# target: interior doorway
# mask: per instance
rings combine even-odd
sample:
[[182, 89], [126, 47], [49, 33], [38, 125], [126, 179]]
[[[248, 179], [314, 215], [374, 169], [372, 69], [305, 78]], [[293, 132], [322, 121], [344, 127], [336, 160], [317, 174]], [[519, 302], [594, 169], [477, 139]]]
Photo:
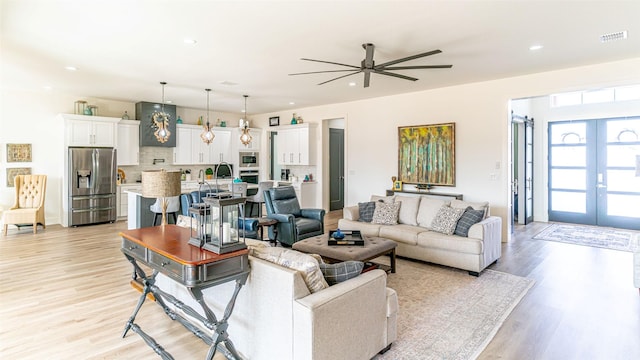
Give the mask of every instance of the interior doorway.
[[526, 115], [515, 114], [512, 110], [511, 122], [512, 140], [511, 153], [512, 151], [511, 183], [512, 205], [512, 213], [511, 232], [513, 232], [513, 225], [516, 223], [525, 225], [533, 222], [534, 198], [533, 200], [534, 178], [534, 119]]
[[329, 176], [330, 182], [329, 186], [330, 202], [330, 211], [342, 209], [344, 206], [344, 130], [337, 128], [329, 128]]

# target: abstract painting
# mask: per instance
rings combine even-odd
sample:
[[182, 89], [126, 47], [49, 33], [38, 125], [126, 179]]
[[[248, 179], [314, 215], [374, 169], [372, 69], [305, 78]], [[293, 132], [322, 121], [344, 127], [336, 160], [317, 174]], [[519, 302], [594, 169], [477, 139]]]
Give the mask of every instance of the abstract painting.
[[398, 127], [399, 136], [398, 147], [398, 167], [399, 181], [410, 184], [451, 186], [455, 186], [455, 123]]
[[31, 168], [8, 168], [6, 169], [7, 173], [7, 187], [14, 187], [15, 185], [14, 181], [16, 176], [19, 175], [30, 175], [31, 173]]
[[32, 162], [32, 148], [31, 144], [7, 144], [7, 162]]

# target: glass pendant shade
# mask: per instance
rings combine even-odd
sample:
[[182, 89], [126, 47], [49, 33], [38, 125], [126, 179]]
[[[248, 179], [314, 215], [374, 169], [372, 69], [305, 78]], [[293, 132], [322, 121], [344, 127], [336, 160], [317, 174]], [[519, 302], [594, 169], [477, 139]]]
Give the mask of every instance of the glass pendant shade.
[[[249, 121], [247, 120], [243, 120], [245, 121], [241, 121], [243, 126], [242, 127], [242, 132], [240, 136], [240, 140], [243, 145], [247, 146], [251, 143], [252, 139], [252, 136], [250, 135], [249, 128]], [[246, 104], [248, 96], [249, 95], [243, 95], [245, 100], [244, 113], [245, 119], [247, 116]]]
[[165, 143], [169, 140], [171, 133], [169, 130], [169, 126], [170, 116], [164, 112], [164, 87], [166, 84], [166, 82], [159, 82], [162, 86], [162, 106], [161, 111], [152, 114], [152, 128], [155, 129], [154, 134], [155, 138], [161, 143]]
[[209, 94], [211, 90], [212, 89], [204, 89], [207, 93], [207, 119], [206, 123], [203, 127], [203, 131], [200, 136], [204, 143], [208, 145], [212, 143], [215, 137], [215, 135], [210, 125], [209, 118]]

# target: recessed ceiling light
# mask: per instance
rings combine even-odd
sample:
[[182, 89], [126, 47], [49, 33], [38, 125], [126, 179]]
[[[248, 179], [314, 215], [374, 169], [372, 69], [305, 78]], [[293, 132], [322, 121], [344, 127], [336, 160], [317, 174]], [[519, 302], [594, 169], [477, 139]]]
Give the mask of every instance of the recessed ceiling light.
[[289, 105], [295, 105], [295, 102], [289, 102]]
[[66, 66], [65, 69], [69, 71], [74, 71], [79, 70], [74, 66]]
[[542, 49], [544, 47], [541, 45], [533, 45], [529, 47], [529, 50], [534, 51]]
[[223, 80], [225, 81], [220, 81], [219, 84], [221, 85], [230, 86], [234, 86], [239, 84], [231, 81]]
[[348, 85], [352, 87], [357, 85], [356, 84], [355, 82], [349, 82], [349, 84]]
[[44, 90], [48, 91], [52, 90], [52, 86], [48, 85], [44, 85], [43, 88]]
[[194, 45], [198, 42], [197, 41], [193, 39], [189, 38], [185, 38], [183, 41], [185, 44]]
[[621, 31], [613, 33], [605, 34], [600, 36], [600, 41], [604, 43], [604, 42], [608, 42], [620, 40], [623, 40], [627, 38], [627, 31], [625, 30], [626, 31]]

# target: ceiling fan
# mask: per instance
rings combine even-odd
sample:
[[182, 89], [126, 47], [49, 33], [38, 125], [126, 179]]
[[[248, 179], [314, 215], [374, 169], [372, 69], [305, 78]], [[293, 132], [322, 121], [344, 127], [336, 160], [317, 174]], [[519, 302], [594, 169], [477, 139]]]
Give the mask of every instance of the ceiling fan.
[[441, 50], [434, 50], [402, 58], [376, 65], [373, 56], [375, 46], [371, 43], [366, 43], [362, 45], [366, 52], [365, 59], [362, 60], [360, 66], [351, 65], [334, 62], [304, 58], [301, 58], [301, 60], [325, 63], [348, 67], [351, 69], [319, 71], [298, 73], [293, 73], [288, 75], [299, 75], [323, 73], [342, 72], [351, 72], [348, 74], [344, 75], [319, 83], [318, 86], [326, 83], [346, 77], [363, 72], [364, 74], [364, 88], [369, 87], [371, 74], [372, 73], [395, 77], [416, 82], [417, 78], [412, 77], [389, 72], [389, 70], [435, 69], [444, 68], [451, 68], [453, 65], [429, 65], [407, 66], [391, 66], [399, 63], [441, 53]]

